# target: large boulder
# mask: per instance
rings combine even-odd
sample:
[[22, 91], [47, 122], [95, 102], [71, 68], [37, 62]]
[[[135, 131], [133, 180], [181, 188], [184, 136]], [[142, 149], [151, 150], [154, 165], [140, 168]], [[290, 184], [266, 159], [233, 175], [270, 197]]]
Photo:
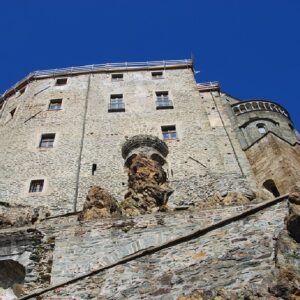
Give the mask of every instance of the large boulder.
[[116, 199], [106, 190], [98, 186], [92, 186], [88, 192], [85, 203], [84, 202], [83, 211], [79, 215], [78, 220], [91, 220], [100, 218], [111, 217], [116, 217], [121, 216], [122, 212]]

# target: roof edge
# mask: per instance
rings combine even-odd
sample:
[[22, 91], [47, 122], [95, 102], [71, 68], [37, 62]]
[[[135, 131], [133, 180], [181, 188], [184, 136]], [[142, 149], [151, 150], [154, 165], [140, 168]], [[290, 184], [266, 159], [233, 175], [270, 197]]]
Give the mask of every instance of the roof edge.
[[169, 60], [157, 61], [135, 62], [113, 63], [100, 64], [79, 66], [77, 67], [73, 67], [54, 69], [44, 70], [40, 70], [32, 72], [4, 92], [0, 97], [0, 102], [5, 100], [6, 98], [10, 96], [34, 79], [54, 77], [72, 75], [80, 75], [84, 74], [105, 72], [124, 71], [146, 70], [151, 69], [167, 69], [188, 67], [193, 68], [193, 59], [184, 59], [182, 60]]

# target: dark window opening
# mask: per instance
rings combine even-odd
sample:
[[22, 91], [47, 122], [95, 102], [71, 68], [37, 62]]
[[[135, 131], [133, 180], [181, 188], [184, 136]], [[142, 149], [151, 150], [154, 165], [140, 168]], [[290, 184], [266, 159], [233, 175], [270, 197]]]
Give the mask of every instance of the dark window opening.
[[42, 134], [40, 142], [40, 148], [53, 148], [53, 146], [55, 138], [55, 134]]
[[48, 110], [61, 110], [62, 108], [62, 99], [51, 99], [49, 105]]
[[44, 181], [45, 180], [32, 180], [30, 184], [29, 192], [32, 193], [41, 192], [43, 191]]
[[67, 84], [67, 78], [60, 78], [56, 80], [56, 85], [58, 85], [58, 86]]
[[260, 123], [256, 125], [260, 134], [265, 134], [267, 132], [265, 124], [261, 123]]
[[159, 72], [152, 72], [152, 78], [155, 79], [162, 79], [163, 77], [163, 72], [161, 71], [157, 71]]
[[13, 118], [16, 111], [16, 108], [14, 108], [14, 109], [10, 111], [11, 118]]
[[93, 164], [92, 167], [92, 175], [94, 175], [97, 169], [97, 164]]
[[113, 82], [114, 81], [122, 81], [123, 79], [123, 74], [112, 74], [111, 78]]
[[[288, 124], [291, 130], [294, 131], [294, 126], [290, 123]], [[1, 109], [1, 108], [0, 107], [0, 109]]]
[[171, 125], [169, 126], [162, 126], [161, 128], [164, 141], [165, 140], [176, 140], [177, 138], [176, 127], [175, 125]]
[[270, 179], [268, 180], [267, 180], [263, 183], [263, 187], [273, 194], [275, 198], [280, 196], [280, 194], [274, 181]]

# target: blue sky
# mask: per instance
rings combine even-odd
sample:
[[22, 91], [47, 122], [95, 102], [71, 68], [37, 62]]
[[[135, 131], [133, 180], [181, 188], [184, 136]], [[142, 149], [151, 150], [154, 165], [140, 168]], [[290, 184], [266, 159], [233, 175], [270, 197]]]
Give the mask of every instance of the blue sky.
[[0, 21], [0, 68], [1, 72], [0, 89], [1, 93], [33, 70], [112, 62], [157, 60], [190, 58], [193, 53], [196, 64], [196, 69], [200, 71], [196, 77], [198, 82], [219, 81], [223, 91], [242, 99], [259, 98], [271, 99], [281, 104], [289, 110], [297, 128], [300, 129], [300, 118], [298, 118], [300, 107], [298, 94], [300, 63], [300, 0], [205, 0], [94, 0], [1, 0], [0, 5], [1, 16]]

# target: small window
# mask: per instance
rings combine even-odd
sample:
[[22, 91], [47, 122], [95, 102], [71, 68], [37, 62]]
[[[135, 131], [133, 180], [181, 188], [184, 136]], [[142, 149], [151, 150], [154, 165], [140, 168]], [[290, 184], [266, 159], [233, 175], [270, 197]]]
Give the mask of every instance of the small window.
[[[294, 127], [290, 122], [288, 125], [291, 130], [294, 131]], [[1, 111], [1, 106], [0, 109]]]
[[48, 110], [61, 110], [62, 108], [62, 99], [51, 99], [49, 105]]
[[152, 79], [162, 79], [163, 77], [163, 72], [162, 71], [158, 71], [156, 72], [152, 72]]
[[53, 148], [53, 146], [55, 138], [55, 134], [42, 134], [40, 142], [40, 148]]
[[60, 78], [56, 80], [56, 85], [59, 86], [67, 84], [67, 78]]
[[110, 102], [108, 110], [110, 112], [120, 112], [125, 111], [125, 105], [123, 99], [123, 94], [114, 94], [110, 96]]
[[166, 140], [176, 140], [177, 138], [176, 127], [175, 125], [172, 125], [168, 126], [163, 126], [161, 127], [162, 131], [163, 139]]
[[156, 92], [157, 101], [167, 101], [169, 100], [169, 96], [168, 91], [162, 91], [160, 92]]
[[156, 92], [157, 101], [156, 102], [156, 109], [173, 109], [173, 102], [169, 99], [169, 95], [167, 91], [162, 91], [164, 92]]
[[256, 125], [260, 134], [265, 134], [266, 132], [266, 128], [265, 124], [261, 123], [260, 123]]
[[14, 109], [10, 111], [11, 118], [13, 118], [16, 111], [16, 108], [14, 108]]
[[45, 180], [32, 180], [30, 184], [29, 192], [32, 193], [42, 192], [43, 191], [44, 181]]
[[123, 79], [123, 74], [112, 74], [111, 78], [113, 82], [114, 81], [122, 81]]

